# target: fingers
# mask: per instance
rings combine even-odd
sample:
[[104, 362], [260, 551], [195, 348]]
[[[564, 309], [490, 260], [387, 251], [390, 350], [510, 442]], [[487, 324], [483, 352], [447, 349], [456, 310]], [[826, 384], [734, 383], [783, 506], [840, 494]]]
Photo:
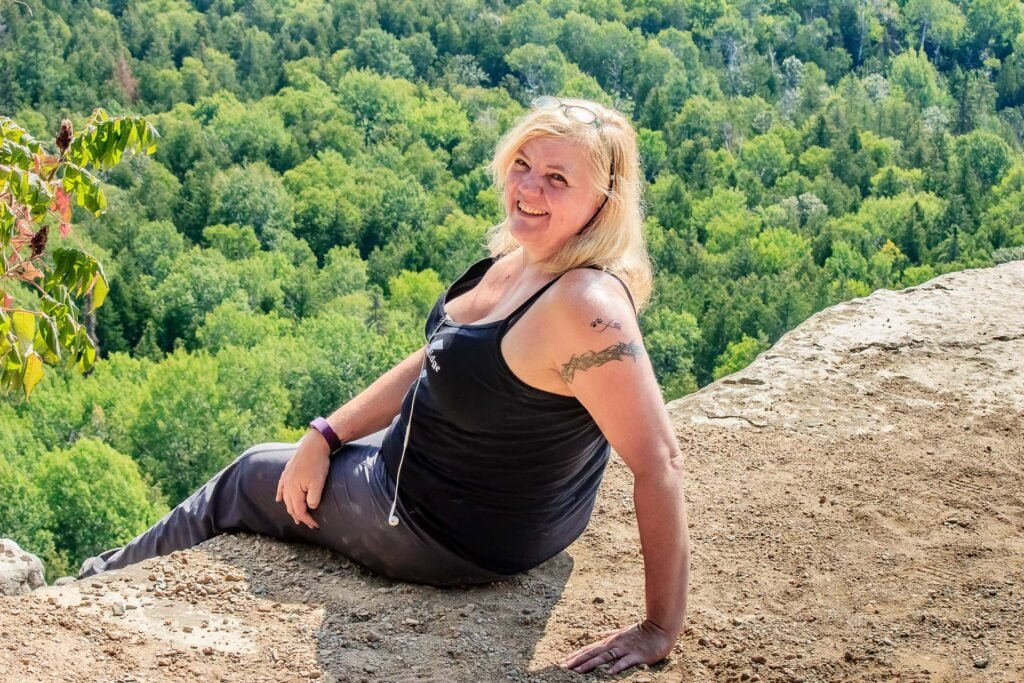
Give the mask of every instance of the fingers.
[[288, 510], [296, 524], [301, 523], [313, 529], [318, 528], [317, 524], [310, 515], [307, 509], [306, 502], [306, 493], [297, 487], [286, 493], [286, 501], [289, 503]]
[[311, 509], [316, 509], [319, 505], [323, 489], [323, 486], [311, 485], [306, 494], [306, 506]]
[[607, 648], [594, 653], [589, 659], [571, 667], [575, 672], [582, 673], [587, 673], [600, 666], [610, 664], [617, 661], [618, 657], [618, 653], [612, 648]]
[[638, 637], [637, 624], [626, 627], [605, 631], [600, 634], [601, 639], [585, 647], [579, 649], [563, 661], [562, 666], [578, 673], [587, 673], [601, 666], [609, 666], [606, 673], [610, 675], [619, 673], [639, 664], [653, 662], [646, 652], [647, 649]]
[[573, 668], [573, 660], [584, 660], [583, 655], [588, 654], [591, 656], [595, 653], [608, 649], [613, 639], [620, 634], [628, 630], [633, 627], [621, 627], [623, 628], [612, 629], [601, 632], [598, 635], [601, 640], [594, 642], [575, 651], [566, 657], [562, 663], [563, 667]]
[[[578, 670], [576, 668], [588, 663], [591, 660], [608, 651], [609, 647], [602, 643], [588, 645], [570, 655], [563, 665], [567, 668]], [[590, 668], [593, 668], [605, 662], [599, 662]], [[583, 671], [589, 671], [589, 668]]]
[[312, 529], [318, 529], [319, 525], [308, 512], [307, 507], [314, 508], [319, 504], [322, 491], [322, 486], [314, 497], [312, 490], [307, 491], [297, 484], [284, 482], [285, 477], [283, 473], [278, 485], [275, 502], [284, 502], [287, 512], [296, 524], [302, 523]]
[[644, 660], [642, 656], [635, 652], [631, 652], [620, 658], [612, 664], [607, 671], [607, 675], [615, 675], [631, 667], [644, 663]]

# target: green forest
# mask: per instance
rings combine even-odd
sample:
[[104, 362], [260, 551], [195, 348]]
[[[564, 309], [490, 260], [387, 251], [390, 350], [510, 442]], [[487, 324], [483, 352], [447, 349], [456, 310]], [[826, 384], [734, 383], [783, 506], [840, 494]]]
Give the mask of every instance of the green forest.
[[[67, 241], [101, 262], [110, 289], [102, 306], [80, 315], [97, 354], [90, 370], [49, 366], [30, 398], [12, 390], [0, 397], [0, 536], [12, 538], [45, 560], [49, 578], [75, 572], [82, 559], [130, 539], [252, 443], [297, 439], [312, 416], [329, 413], [421, 343], [424, 316], [443, 287], [485, 254], [481, 238], [501, 213], [486, 167], [497, 139], [540, 93], [585, 97], [620, 108], [637, 126], [647, 186], [647, 235], [656, 273], [654, 297], [642, 320], [645, 342], [667, 401], [747, 365], [781, 336], [822, 308], [884, 288], [912, 287], [941, 273], [1024, 259], [1024, 6], [1019, 0], [336, 0], [0, 0], [0, 111], [53, 153], [62, 118], [81, 131], [98, 107], [116, 116], [141, 116], [159, 134], [153, 154], [131, 154], [97, 174], [107, 201], [104, 214], [75, 205], [69, 235], [33, 241], [43, 259]], [[33, 298], [5, 261], [3, 306]], [[0, 172], [13, 154], [4, 137]], [[0, 205], [12, 200], [0, 183]]]

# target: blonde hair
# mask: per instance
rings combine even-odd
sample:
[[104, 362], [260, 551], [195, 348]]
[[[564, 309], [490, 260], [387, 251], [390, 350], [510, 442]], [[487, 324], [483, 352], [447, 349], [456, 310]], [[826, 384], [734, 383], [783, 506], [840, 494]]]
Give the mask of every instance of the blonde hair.
[[[559, 98], [564, 105], [585, 107], [597, 115], [600, 124], [585, 124], [571, 118], [560, 108], [534, 109], [521, 118], [499, 141], [489, 168], [497, 191], [501, 194], [517, 152], [529, 140], [542, 137], [571, 140], [585, 148], [595, 189], [608, 197], [588, 228], [572, 238], [557, 252], [539, 264], [546, 271], [559, 274], [571, 269], [595, 265], [621, 278], [628, 286], [638, 311], [647, 303], [651, 292], [652, 272], [644, 237], [641, 169], [634, 128], [621, 113], [597, 103], [581, 99]], [[492, 256], [502, 256], [515, 250], [519, 244], [509, 231], [507, 218], [493, 227], [487, 233], [487, 246]], [[609, 177], [614, 160], [614, 181]]]

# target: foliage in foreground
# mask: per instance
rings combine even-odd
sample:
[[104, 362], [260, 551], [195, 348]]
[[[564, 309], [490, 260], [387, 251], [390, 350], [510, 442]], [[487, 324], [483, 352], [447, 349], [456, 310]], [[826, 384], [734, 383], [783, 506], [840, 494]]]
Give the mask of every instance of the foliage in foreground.
[[80, 299], [88, 300], [86, 315], [92, 315], [105, 299], [110, 287], [99, 261], [81, 248], [66, 246], [53, 249], [50, 240], [51, 230], [63, 240], [69, 236], [73, 201], [96, 217], [106, 209], [106, 201], [96, 173], [117, 165], [125, 151], [155, 152], [156, 131], [142, 117], [111, 117], [99, 109], [89, 119], [84, 130], [75, 135], [70, 120], [63, 121], [56, 140], [57, 154], [48, 153], [43, 145], [10, 118], [0, 116], [0, 269], [0, 390], [22, 389], [27, 398], [43, 375], [43, 364], [54, 365], [61, 363], [87, 371], [94, 364], [97, 350], [86, 326], [80, 320]]

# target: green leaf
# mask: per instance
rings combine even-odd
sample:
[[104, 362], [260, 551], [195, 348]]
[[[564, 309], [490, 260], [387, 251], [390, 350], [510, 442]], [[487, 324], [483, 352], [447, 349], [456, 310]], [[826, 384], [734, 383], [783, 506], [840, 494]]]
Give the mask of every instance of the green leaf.
[[[47, 183], [34, 173], [15, 167], [0, 165], [0, 191], [9, 191], [15, 201], [28, 207], [33, 215], [37, 217], [45, 214], [52, 201], [52, 194]], [[2, 185], [6, 180], [6, 188]]]
[[0, 201], [0, 247], [5, 247], [9, 245], [12, 234], [15, 228], [16, 218], [13, 212], [6, 203]]
[[30, 396], [31, 392], [41, 379], [43, 374], [43, 362], [41, 357], [35, 353], [29, 353], [25, 360], [21, 378], [26, 398]]
[[17, 165], [22, 168], [26, 168], [32, 165], [34, 158], [33, 152], [29, 147], [12, 141], [5, 140], [0, 143], [0, 163]]
[[63, 176], [62, 180], [65, 191], [74, 196], [77, 204], [84, 207], [97, 216], [106, 209], [106, 200], [104, 196], [98, 179], [82, 167], [67, 162], [63, 167]]
[[34, 315], [30, 313], [22, 311], [14, 311], [11, 316], [14, 332], [20, 342], [27, 348], [35, 335], [35, 328], [36, 324]]
[[44, 363], [51, 365], [56, 364], [60, 359], [59, 345], [57, 341], [57, 334], [56, 327], [51, 319], [45, 316], [40, 321], [34, 342], [33, 349], [42, 356]]
[[87, 334], [84, 328], [80, 327], [74, 341], [76, 350], [77, 364], [78, 368], [82, 371], [87, 371], [92, 368], [95, 363], [96, 355], [96, 351], [92, 341]]
[[92, 306], [89, 312], [93, 312], [102, 305], [109, 291], [109, 286], [104, 274], [100, 270], [96, 275], [93, 281], [92, 292]]
[[9, 336], [8, 341], [11, 346], [8, 350], [7, 356], [5, 360], [5, 365], [6, 369], [11, 371], [20, 370], [22, 362], [22, 358], [17, 341], [17, 339]]
[[42, 336], [46, 343], [47, 352], [43, 352], [44, 361], [48, 364], [56, 364], [60, 359], [61, 350], [59, 340], [59, 336], [56, 324], [52, 318], [44, 316], [40, 331], [40, 336]]
[[4, 116], [0, 116], [0, 140], [8, 140], [22, 145], [31, 150], [33, 154], [40, 153], [43, 151], [42, 146], [29, 134], [8, 117]]
[[109, 168], [119, 163], [124, 153], [131, 151], [140, 151], [150, 155], [155, 149], [155, 139], [158, 135], [154, 128], [142, 117], [123, 117], [111, 118], [104, 112], [97, 110], [84, 128], [74, 139], [68, 151], [67, 160], [75, 165]]

